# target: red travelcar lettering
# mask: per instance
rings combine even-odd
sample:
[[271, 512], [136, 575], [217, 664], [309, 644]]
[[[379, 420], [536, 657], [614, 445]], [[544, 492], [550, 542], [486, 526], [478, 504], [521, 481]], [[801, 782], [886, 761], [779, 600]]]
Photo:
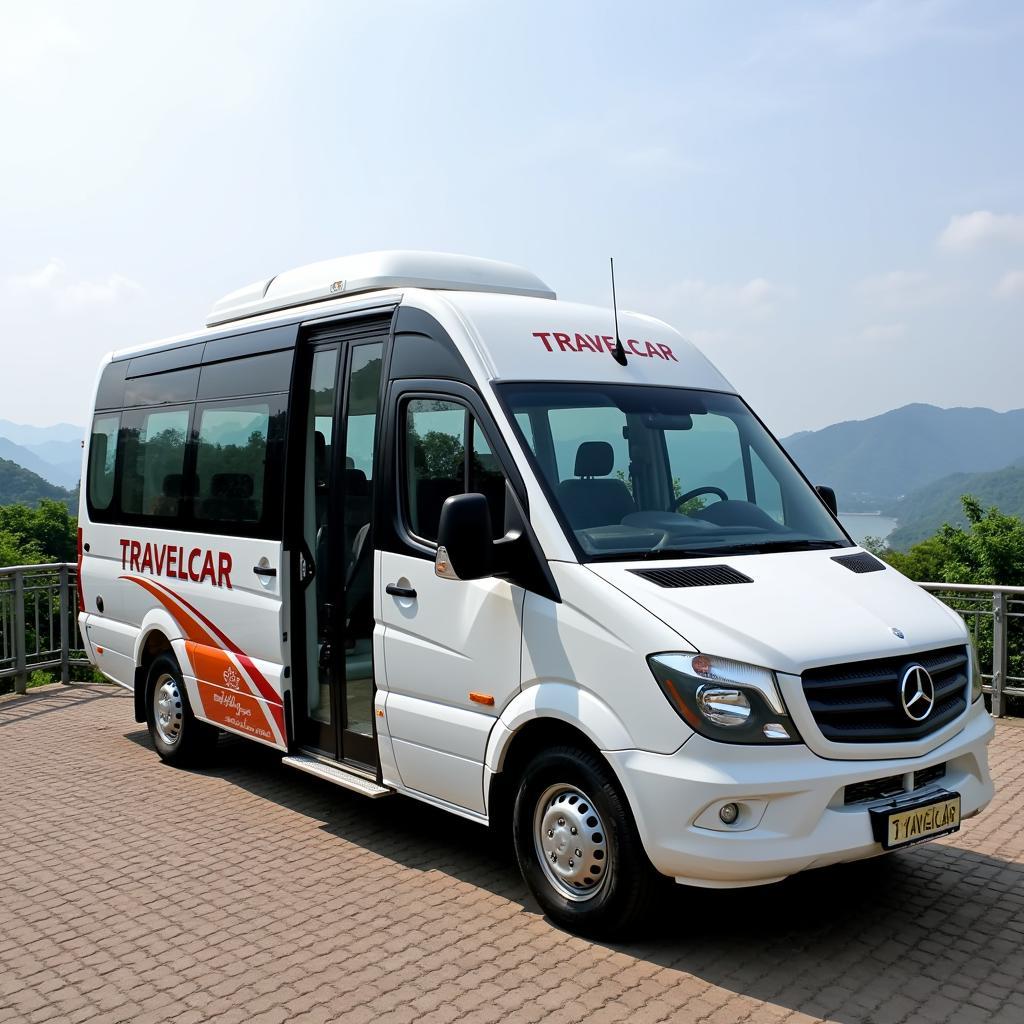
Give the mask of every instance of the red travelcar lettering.
[[231, 576], [233, 565], [232, 556], [227, 552], [193, 548], [187, 553], [181, 546], [163, 545], [120, 538], [122, 570], [197, 582], [208, 582], [215, 586], [232, 589]]
[[[613, 353], [616, 347], [614, 336], [575, 332], [571, 335], [564, 332], [533, 331], [530, 336], [540, 340], [546, 352], [567, 352], [576, 353], [589, 352], [597, 354]], [[669, 344], [631, 338], [623, 341], [624, 346], [639, 358], [653, 358], [675, 362], [679, 361]]]

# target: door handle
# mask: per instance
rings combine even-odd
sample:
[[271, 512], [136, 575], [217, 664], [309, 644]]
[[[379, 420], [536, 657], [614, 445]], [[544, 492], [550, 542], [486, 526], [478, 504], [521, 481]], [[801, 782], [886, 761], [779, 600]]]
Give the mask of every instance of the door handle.
[[257, 564], [253, 568], [253, 572], [257, 575], [263, 577], [276, 577], [277, 573], [276, 568]]
[[416, 590], [412, 588], [401, 587], [395, 584], [388, 584], [385, 589], [387, 594], [392, 596], [409, 599], [414, 599], [418, 596]]

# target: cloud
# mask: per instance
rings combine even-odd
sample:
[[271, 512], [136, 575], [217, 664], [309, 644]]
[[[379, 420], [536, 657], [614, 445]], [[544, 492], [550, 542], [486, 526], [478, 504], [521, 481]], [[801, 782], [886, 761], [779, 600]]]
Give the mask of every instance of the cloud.
[[63, 261], [52, 256], [42, 268], [25, 274], [11, 276], [4, 283], [4, 290], [8, 295], [34, 298], [38, 301], [49, 301], [61, 308], [74, 308], [102, 306], [111, 306], [124, 299], [142, 291], [141, 285], [123, 274], [114, 271], [101, 280], [74, 279], [70, 276]]
[[943, 288], [923, 272], [898, 270], [866, 278], [857, 285], [857, 290], [865, 300], [875, 305], [887, 308], [901, 308], [923, 306], [939, 301], [948, 290]]
[[905, 323], [888, 323], [886, 324], [874, 324], [866, 326], [861, 332], [861, 340], [867, 342], [886, 342], [898, 340], [906, 335], [907, 327]]
[[1024, 296], [1024, 270], [1018, 270], [1005, 273], [995, 287], [995, 294], [1003, 298], [1013, 298], [1019, 296]]
[[938, 242], [939, 246], [947, 251], [964, 252], [994, 243], [1024, 243], [1024, 216], [1012, 214], [996, 214], [985, 209], [961, 215], [954, 215], [939, 237]]
[[690, 309], [697, 308], [703, 311], [739, 311], [754, 315], [765, 315], [774, 312], [778, 305], [794, 296], [795, 289], [774, 283], [762, 277], [755, 277], [742, 284], [713, 284], [700, 279], [686, 279], [671, 287], [668, 296], [673, 303]]

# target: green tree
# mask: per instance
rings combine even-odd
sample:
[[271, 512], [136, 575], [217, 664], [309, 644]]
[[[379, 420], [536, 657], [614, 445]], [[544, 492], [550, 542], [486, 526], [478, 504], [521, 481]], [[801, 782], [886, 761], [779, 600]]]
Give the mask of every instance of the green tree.
[[882, 557], [910, 578], [921, 581], [1017, 586], [1024, 585], [1024, 519], [1004, 514], [995, 507], [984, 509], [976, 498], [966, 495], [961, 498], [968, 528], [946, 524], [932, 537], [912, 547], [907, 552], [881, 551]]
[[24, 505], [0, 506], [0, 565], [35, 564], [52, 561], [74, 561], [76, 557], [76, 520], [63, 502], [45, 499], [35, 509]]
[[[995, 507], [984, 509], [975, 497], [966, 495], [961, 498], [967, 524], [967, 528], [945, 524], [935, 535], [904, 552], [875, 548], [875, 552], [911, 579], [923, 582], [1016, 586], [1024, 585], [1024, 519], [1002, 513]], [[1024, 619], [1010, 618], [1007, 624], [1007, 650], [1009, 675], [1024, 676]], [[993, 631], [991, 618], [968, 614], [967, 620], [977, 645], [980, 663], [987, 673], [992, 665]], [[950, 593], [942, 596], [950, 606], [967, 613], [979, 611], [977, 598]]]

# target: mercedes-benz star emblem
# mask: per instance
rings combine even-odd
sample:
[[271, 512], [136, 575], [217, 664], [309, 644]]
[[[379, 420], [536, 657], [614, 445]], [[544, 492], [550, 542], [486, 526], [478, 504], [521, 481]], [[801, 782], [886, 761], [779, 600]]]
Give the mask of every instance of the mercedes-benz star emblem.
[[907, 716], [914, 722], [923, 722], [932, 712], [935, 701], [935, 693], [933, 681], [927, 670], [921, 664], [912, 664], [905, 670], [900, 685], [900, 694], [902, 706]]

